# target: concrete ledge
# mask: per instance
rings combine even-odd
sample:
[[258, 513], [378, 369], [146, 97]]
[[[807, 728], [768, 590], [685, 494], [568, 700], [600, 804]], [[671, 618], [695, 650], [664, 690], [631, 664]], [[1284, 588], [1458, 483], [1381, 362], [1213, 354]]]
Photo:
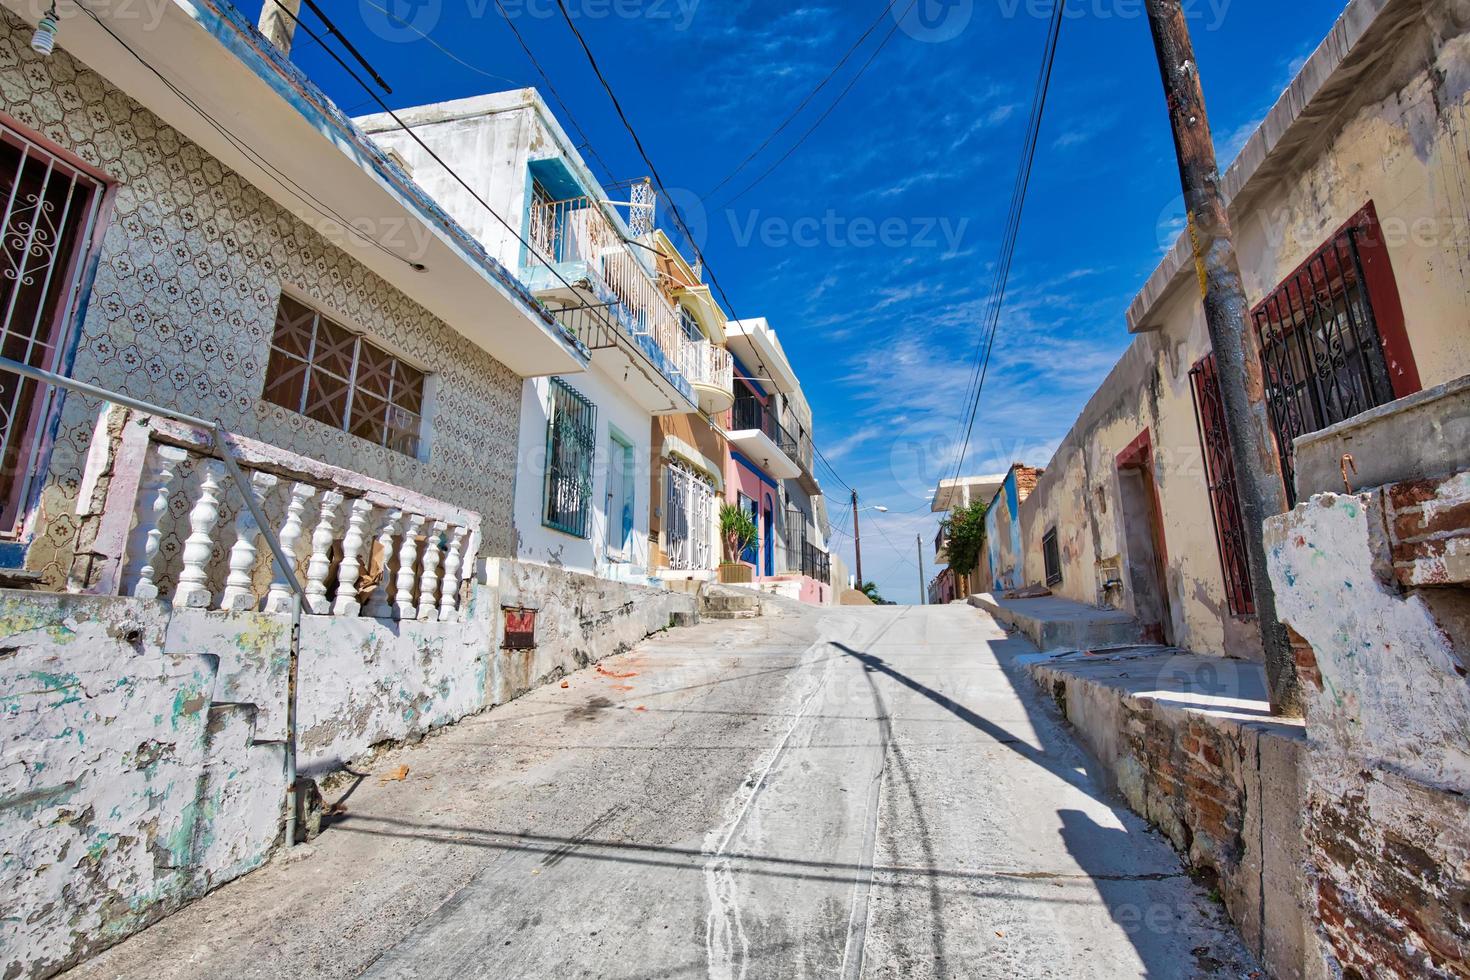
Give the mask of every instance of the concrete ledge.
[[1027, 669], [1056, 704], [1101, 766], [1112, 787], [1138, 812], [1161, 830], [1199, 873], [1216, 878], [1219, 894], [1243, 937], [1274, 978], [1319, 977], [1321, 962], [1306, 901], [1305, 848], [1302, 833], [1306, 742], [1303, 724], [1270, 716], [1264, 671], [1258, 664], [1156, 648], [1143, 648], [1097, 656], [1076, 653], [1028, 658]]
[[1054, 597], [1027, 599], [1003, 599], [991, 594], [980, 594], [969, 597], [969, 604], [985, 611], [1003, 625], [1019, 629], [1041, 650], [1075, 649], [1084, 650], [1097, 647], [1139, 643], [1143, 641], [1143, 631], [1137, 620], [1125, 613], [1113, 610], [1101, 610], [1072, 601]]

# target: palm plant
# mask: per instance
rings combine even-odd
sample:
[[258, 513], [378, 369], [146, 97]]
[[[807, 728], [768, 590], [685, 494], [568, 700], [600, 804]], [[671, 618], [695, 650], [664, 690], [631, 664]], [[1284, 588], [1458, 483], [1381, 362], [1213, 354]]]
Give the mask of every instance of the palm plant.
[[726, 503], [720, 509], [720, 529], [725, 548], [727, 562], [731, 563], [738, 562], [745, 551], [754, 545], [758, 537], [758, 530], [754, 521], [750, 514], [736, 505]]

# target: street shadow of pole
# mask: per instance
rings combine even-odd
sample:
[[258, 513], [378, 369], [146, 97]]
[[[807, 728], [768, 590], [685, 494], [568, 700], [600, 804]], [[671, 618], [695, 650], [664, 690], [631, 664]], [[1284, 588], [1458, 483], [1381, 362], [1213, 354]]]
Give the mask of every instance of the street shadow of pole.
[[[974, 728], [985, 733], [1007, 748], [1048, 771], [1090, 796], [1100, 798], [1097, 787], [1090, 777], [1067, 765], [1069, 752], [1064, 755], [1050, 751], [1050, 747], [1037, 748], [1012, 732], [980, 715], [973, 710], [899, 671], [880, 657], [834, 642], [833, 646], [861, 663], [871, 672], [881, 674], [935, 703]], [[1043, 726], [1034, 726], [1045, 747], [1046, 740]], [[1032, 711], [1029, 702], [1026, 710]]]

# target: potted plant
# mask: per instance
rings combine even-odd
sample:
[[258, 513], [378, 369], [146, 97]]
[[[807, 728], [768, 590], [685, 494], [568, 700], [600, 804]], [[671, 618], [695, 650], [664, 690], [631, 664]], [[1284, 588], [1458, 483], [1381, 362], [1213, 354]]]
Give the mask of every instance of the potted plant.
[[726, 556], [719, 569], [719, 581], [723, 583], [748, 583], [753, 581], [753, 570], [739, 560], [744, 552], [755, 544], [758, 537], [758, 530], [751, 515], [736, 505], [722, 504], [719, 517], [721, 535]]

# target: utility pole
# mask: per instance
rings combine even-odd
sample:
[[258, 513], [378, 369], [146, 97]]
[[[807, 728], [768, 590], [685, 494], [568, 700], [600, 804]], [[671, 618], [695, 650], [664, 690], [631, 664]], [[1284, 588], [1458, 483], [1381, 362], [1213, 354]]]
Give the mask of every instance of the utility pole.
[[916, 540], [918, 563], [919, 585], [919, 605], [927, 605], [926, 580], [925, 581], [922, 537], [922, 533], [916, 533]]
[[1248, 312], [1228, 215], [1220, 190], [1220, 176], [1199, 74], [1182, 0], [1146, 0], [1148, 18], [1155, 45], [1172, 127], [1204, 309], [1215, 358], [1240, 503], [1247, 529], [1245, 536], [1252, 589], [1264, 650], [1272, 710], [1278, 715], [1300, 717], [1304, 710], [1288, 636], [1277, 615], [1274, 591], [1268, 575], [1262, 529], [1265, 519], [1287, 510], [1287, 499], [1266, 403], [1259, 339], [1247, 323]]
[[858, 498], [857, 490], [853, 489], [851, 494], [853, 517], [853, 528], [855, 559], [858, 591], [864, 591], [866, 582], [863, 578], [861, 556]]

